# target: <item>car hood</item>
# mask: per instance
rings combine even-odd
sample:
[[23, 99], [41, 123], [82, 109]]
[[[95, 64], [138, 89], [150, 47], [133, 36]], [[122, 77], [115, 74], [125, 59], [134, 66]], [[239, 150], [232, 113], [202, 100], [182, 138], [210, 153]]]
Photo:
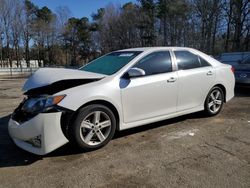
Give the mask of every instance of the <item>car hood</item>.
[[75, 80], [96, 80], [100, 79], [106, 76], [106, 75], [89, 72], [78, 70], [73, 69], [57, 68], [40, 68], [26, 81], [22, 89], [22, 90], [26, 92], [27, 91], [32, 90], [36, 88], [40, 88], [46, 86], [54, 84], [54, 83], [71, 81], [71, 82]]

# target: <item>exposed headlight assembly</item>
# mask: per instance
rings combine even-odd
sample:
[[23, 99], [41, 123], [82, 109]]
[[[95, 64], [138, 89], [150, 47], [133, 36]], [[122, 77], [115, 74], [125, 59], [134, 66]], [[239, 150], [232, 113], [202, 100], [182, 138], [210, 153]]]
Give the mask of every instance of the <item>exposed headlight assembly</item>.
[[37, 98], [33, 98], [27, 99], [24, 103], [22, 107], [22, 111], [32, 114], [35, 114], [40, 113], [46, 111], [52, 107], [53, 106], [59, 103], [66, 95], [61, 95], [57, 96], [46, 96]]

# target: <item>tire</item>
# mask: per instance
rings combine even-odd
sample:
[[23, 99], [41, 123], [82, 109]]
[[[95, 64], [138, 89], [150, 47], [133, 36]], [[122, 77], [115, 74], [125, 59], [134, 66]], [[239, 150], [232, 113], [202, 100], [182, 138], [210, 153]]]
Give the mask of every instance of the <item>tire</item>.
[[72, 126], [69, 127], [69, 133], [70, 141], [74, 144], [79, 148], [85, 151], [90, 151], [98, 149], [104, 146], [113, 138], [116, 128], [116, 119], [113, 113], [110, 109], [103, 105], [94, 104], [85, 107], [81, 109], [77, 115], [75, 120]]
[[209, 92], [206, 98], [204, 106], [205, 108], [204, 112], [205, 110], [206, 115], [210, 116], [214, 116], [218, 114], [221, 110], [223, 106], [224, 100], [224, 93], [220, 87], [214, 86]]

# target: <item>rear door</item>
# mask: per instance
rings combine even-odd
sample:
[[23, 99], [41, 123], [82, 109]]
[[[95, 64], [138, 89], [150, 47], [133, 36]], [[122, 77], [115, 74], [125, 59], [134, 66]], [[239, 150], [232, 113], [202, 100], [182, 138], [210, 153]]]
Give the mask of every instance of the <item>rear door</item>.
[[187, 50], [178, 50], [174, 52], [178, 68], [179, 88], [177, 111], [181, 111], [186, 110], [197, 107], [202, 105], [207, 95], [210, 88], [211, 88], [215, 78], [215, 71], [213, 67], [206, 61], [202, 58], [195, 54]]

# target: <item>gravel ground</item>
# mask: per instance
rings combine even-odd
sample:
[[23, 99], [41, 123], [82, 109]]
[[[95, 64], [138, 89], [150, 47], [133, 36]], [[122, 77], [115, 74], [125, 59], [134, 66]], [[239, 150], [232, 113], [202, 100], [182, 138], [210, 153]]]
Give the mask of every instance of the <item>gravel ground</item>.
[[8, 135], [7, 128], [7, 124], [10, 114], [22, 99], [21, 87], [26, 79], [23, 78], [0, 78], [0, 187], [80, 187], [201, 187], [243, 187], [250, 188], [250, 88], [236, 88], [236, 94], [235, 98], [225, 105], [223, 110], [218, 116], [210, 118], [205, 117], [200, 113], [196, 113], [148, 125], [117, 133], [114, 139], [105, 147], [96, 151], [85, 153], [78, 153], [68, 144], [48, 155], [42, 157], [31, 154], [20, 149], [14, 145]]

